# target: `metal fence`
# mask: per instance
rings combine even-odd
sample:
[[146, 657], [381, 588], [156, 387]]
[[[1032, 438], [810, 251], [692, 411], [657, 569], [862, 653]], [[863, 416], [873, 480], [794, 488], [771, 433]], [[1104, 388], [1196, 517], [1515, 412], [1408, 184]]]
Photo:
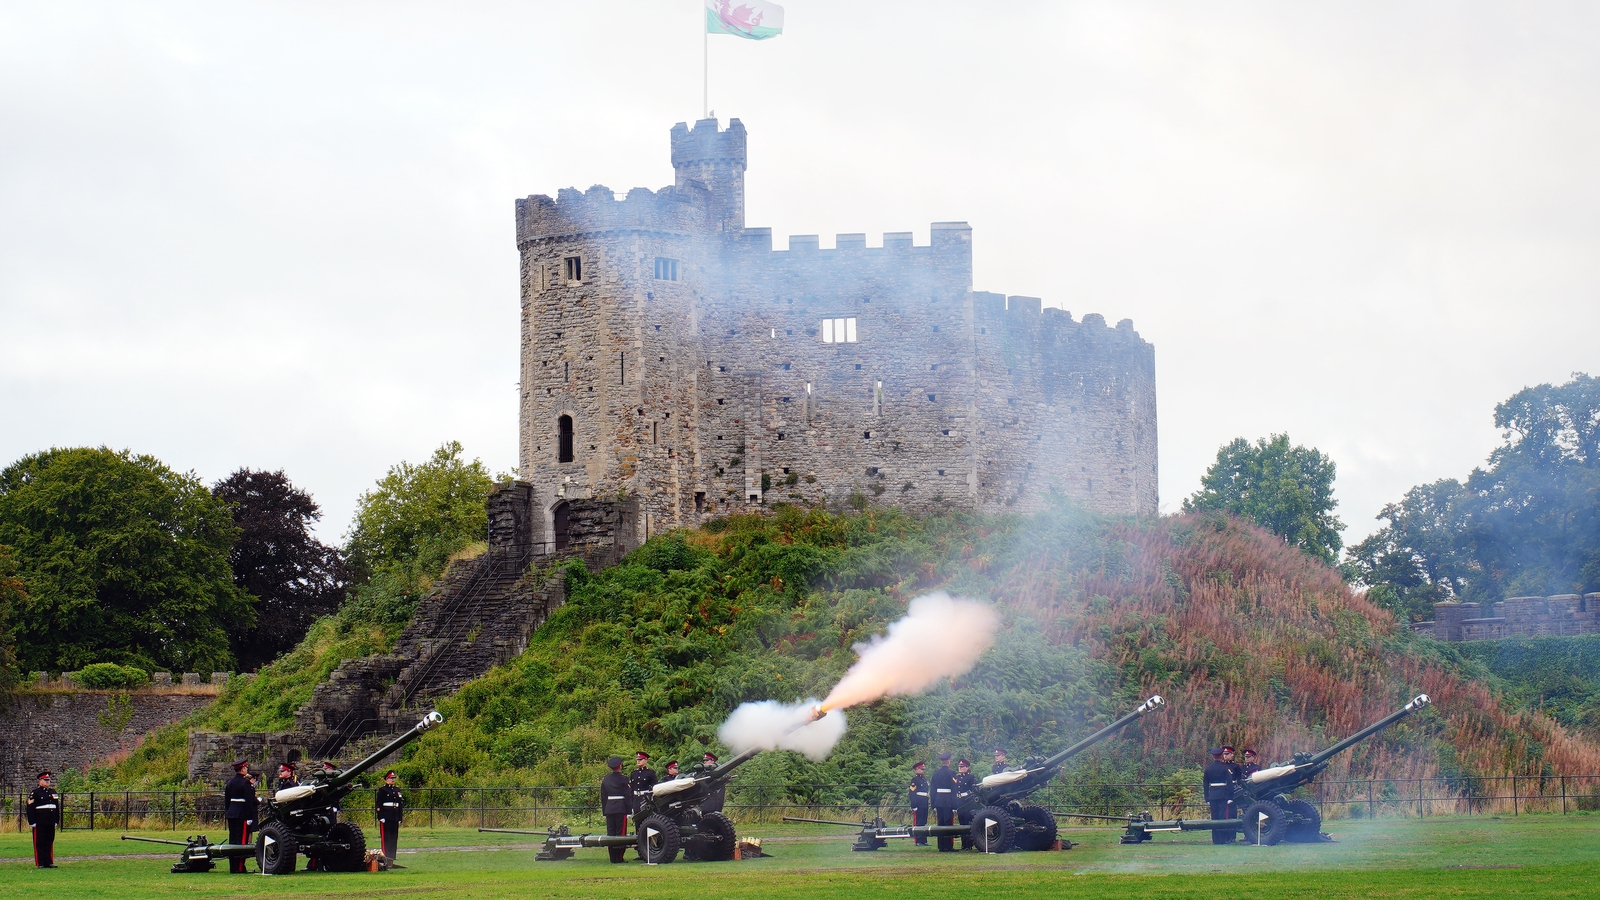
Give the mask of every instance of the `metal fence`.
[[[1465, 779], [1379, 779], [1317, 782], [1300, 794], [1320, 806], [1325, 819], [1420, 817], [1439, 815], [1479, 815], [1565, 814], [1600, 810], [1600, 775], [1576, 776], [1513, 776]], [[494, 788], [428, 788], [407, 790], [407, 824], [416, 827], [507, 827], [540, 829], [560, 823], [585, 828], [602, 824], [596, 786], [541, 786]], [[738, 823], [776, 823], [785, 815], [854, 820], [881, 817], [892, 824], [907, 822], [903, 784], [773, 785], [735, 782], [726, 810]], [[223, 805], [220, 790], [63, 792], [64, 828], [91, 830], [178, 830], [222, 826]], [[1210, 815], [1197, 787], [1167, 783], [1062, 783], [1038, 795], [1034, 800], [1067, 820], [1075, 813], [1114, 816], [1148, 811], [1160, 819]], [[342, 803], [342, 818], [370, 827], [373, 816], [373, 791], [359, 788]], [[25, 829], [25, 793], [0, 799], [0, 830]], [[847, 799], [803, 801], [792, 798], [806, 796]]]

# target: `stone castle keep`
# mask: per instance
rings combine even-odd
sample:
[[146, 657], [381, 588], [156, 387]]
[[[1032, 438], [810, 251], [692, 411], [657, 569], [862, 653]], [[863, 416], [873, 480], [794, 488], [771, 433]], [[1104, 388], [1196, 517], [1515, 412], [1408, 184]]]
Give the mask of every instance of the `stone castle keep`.
[[774, 251], [770, 228], [744, 228], [745, 128], [708, 119], [670, 131], [675, 183], [658, 191], [634, 187], [622, 200], [603, 185], [515, 202], [522, 285], [520, 478], [532, 486], [531, 540], [546, 553], [573, 543], [582, 507], [617, 500], [632, 540], [738, 510], [781, 502], [842, 502], [858, 496], [923, 512], [952, 505], [983, 510], [1034, 510], [1053, 489], [1104, 513], [1153, 514], [1157, 511], [1157, 440], [1153, 349], [1125, 318], [1113, 328], [1102, 317], [1041, 308], [1040, 298], [973, 291], [972, 230], [965, 222], [933, 222], [929, 246], [915, 246], [910, 232], [884, 233], [881, 247], [868, 247], [865, 234], [839, 234], [835, 249], [821, 250], [816, 235], [790, 236], [788, 250]]

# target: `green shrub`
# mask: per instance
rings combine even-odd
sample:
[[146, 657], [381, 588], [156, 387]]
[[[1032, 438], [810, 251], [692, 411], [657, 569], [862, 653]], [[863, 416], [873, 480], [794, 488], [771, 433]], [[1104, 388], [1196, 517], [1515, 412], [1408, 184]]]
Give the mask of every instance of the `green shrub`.
[[86, 666], [74, 675], [74, 681], [81, 687], [92, 689], [137, 688], [149, 682], [149, 673], [138, 667], [121, 665], [114, 663], [96, 663]]

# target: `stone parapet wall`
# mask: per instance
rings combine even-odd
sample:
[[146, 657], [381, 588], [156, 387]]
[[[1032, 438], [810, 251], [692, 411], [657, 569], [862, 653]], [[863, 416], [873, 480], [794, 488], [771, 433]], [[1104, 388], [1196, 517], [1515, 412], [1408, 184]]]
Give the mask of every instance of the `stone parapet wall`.
[[0, 707], [0, 790], [10, 792], [34, 787], [38, 770], [85, 770], [91, 766], [112, 762], [136, 748], [151, 730], [182, 719], [214, 701], [214, 692], [186, 692], [181, 690], [137, 689], [132, 691], [64, 689], [57, 686], [47, 690], [23, 690], [6, 699]]
[[1542, 597], [1516, 597], [1493, 603], [1485, 617], [1483, 605], [1473, 602], [1448, 602], [1435, 604], [1435, 618], [1432, 622], [1416, 623], [1412, 630], [1449, 642], [1498, 639], [1516, 637], [1537, 637], [1600, 634], [1600, 593], [1565, 594]]

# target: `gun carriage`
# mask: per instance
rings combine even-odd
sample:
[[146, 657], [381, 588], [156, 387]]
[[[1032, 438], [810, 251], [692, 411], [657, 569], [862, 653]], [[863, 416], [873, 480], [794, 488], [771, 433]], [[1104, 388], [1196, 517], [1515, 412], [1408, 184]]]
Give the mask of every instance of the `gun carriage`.
[[1046, 850], [1054, 846], [1059, 833], [1055, 816], [1046, 808], [1025, 801], [1055, 778], [1067, 760], [1116, 734], [1146, 714], [1164, 706], [1164, 699], [1155, 694], [1123, 717], [1050, 757], [1028, 757], [1021, 767], [987, 776], [978, 783], [975, 793], [956, 812], [963, 818], [970, 816], [970, 825], [938, 825], [916, 826], [887, 825], [881, 817], [869, 822], [855, 823], [784, 816], [784, 821], [860, 827], [853, 851], [874, 851], [887, 845], [888, 840], [969, 835], [979, 850], [988, 853], [1002, 853], [1014, 850]]
[[1233, 786], [1233, 802], [1242, 812], [1239, 818], [1155, 821], [1146, 813], [1131, 817], [1120, 842], [1135, 844], [1150, 840], [1154, 831], [1243, 830], [1249, 843], [1273, 845], [1285, 840], [1292, 842], [1316, 842], [1329, 839], [1321, 833], [1321, 814], [1310, 801], [1288, 796], [1296, 789], [1312, 783], [1328, 766], [1334, 757], [1432, 703], [1427, 694], [1419, 694], [1399, 710], [1317, 753], [1296, 752], [1291, 761], [1259, 770]]

